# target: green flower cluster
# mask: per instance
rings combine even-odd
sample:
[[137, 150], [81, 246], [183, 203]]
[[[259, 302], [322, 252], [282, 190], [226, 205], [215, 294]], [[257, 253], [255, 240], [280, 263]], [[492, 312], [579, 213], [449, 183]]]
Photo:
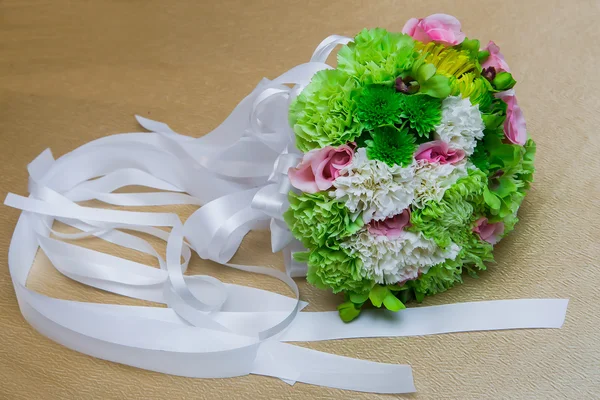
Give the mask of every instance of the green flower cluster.
[[413, 291], [412, 295], [419, 301], [426, 295], [432, 295], [445, 290], [462, 281], [463, 266], [473, 275], [476, 269], [482, 270], [486, 269], [485, 262], [493, 261], [492, 251], [494, 247], [489, 243], [483, 241], [473, 232], [474, 222], [483, 215], [486, 209], [484, 198], [487, 182], [487, 176], [479, 169], [471, 169], [466, 177], [461, 178], [445, 192], [441, 201], [428, 203], [423, 209], [414, 210], [411, 216], [411, 230], [420, 231], [426, 237], [435, 241], [442, 249], [453, 243], [458, 245], [461, 249], [456, 258], [434, 266], [416, 280], [407, 282], [402, 289]]
[[296, 147], [302, 151], [307, 151], [329, 145], [337, 146], [351, 141], [362, 132], [362, 127], [355, 117], [356, 104], [353, 98], [353, 91], [357, 86], [355, 80], [341, 70], [324, 70], [316, 73], [313, 77], [311, 82], [300, 94], [290, 106], [289, 119], [296, 136]]
[[428, 202], [423, 209], [415, 209], [411, 214], [411, 230], [422, 233], [427, 238], [433, 239], [440, 247], [445, 248], [452, 243], [457, 243], [456, 239], [460, 237], [465, 229], [471, 229], [473, 223], [481, 214], [484, 208], [484, 199], [483, 195], [487, 184], [487, 176], [478, 169], [470, 169], [467, 176], [458, 179], [456, 183], [446, 190], [442, 199], [438, 202]]
[[[321, 71], [314, 75], [311, 81], [290, 106], [289, 119], [295, 134], [297, 148], [304, 152], [327, 146], [338, 146], [355, 140], [362, 143], [371, 136], [376, 129], [387, 125], [407, 126], [411, 135], [427, 138], [441, 119], [441, 100], [451, 93], [451, 82], [447, 76], [438, 72], [434, 64], [425, 59], [435, 62], [435, 58], [430, 57], [415, 47], [416, 43], [410, 36], [399, 33], [392, 33], [380, 28], [361, 31], [350, 44], [342, 47], [338, 53], [338, 65], [336, 69]], [[416, 148], [410, 143], [401, 153], [407, 153]]]
[[419, 56], [414, 50], [415, 41], [409, 36], [399, 33], [391, 33], [381, 28], [365, 29], [358, 34], [351, 43], [341, 48], [338, 54], [338, 69], [355, 78], [362, 85], [391, 83], [398, 77], [400, 72], [408, 70], [412, 67], [413, 61]]
[[533, 180], [534, 166], [534, 161], [536, 149], [535, 143], [530, 139], [522, 146], [512, 144], [502, 143], [498, 137], [490, 135], [484, 139], [485, 152], [488, 156], [487, 166], [489, 178], [489, 183], [484, 193], [485, 202], [493, 219], [500, 220], [514, 217], [524, 198]]
[[326, 191], [313, 194], [306, 193], [298, 194], [291, 191], [289, 195], [290, 207], [283, 215], [285, 221], [293, 234], [297, 238], [308, 248], [327, 247], [333, 249], [339, 249], [339, 240], [356, 233], [364, 224], [362, 217], [353, 217], [343, 203], [331, 198]]
[[320, 289], [330, 289], [335, 293], [345, 292], [362, 293], [368, 293], [375, 283], [372, 280], [362, 277], [360, 271], [362, 265], [360, 259], [352, 256], [343, 250], [335, 250], [324, 247], [320, 247], [308, 252], [303, 253], [295, 259], [306, 262], [308, 266], [307, 278], [308, 282]]

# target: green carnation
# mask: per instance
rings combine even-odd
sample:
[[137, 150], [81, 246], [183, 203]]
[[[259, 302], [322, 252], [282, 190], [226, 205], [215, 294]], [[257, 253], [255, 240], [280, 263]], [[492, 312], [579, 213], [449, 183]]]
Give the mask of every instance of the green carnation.
[[309, 84], [291, 104], [289, 112], [289, 119], [296, 136], [296, 147], [304, 152], [317, 148], [321, 148], [329, 145], [336, 146], [350, 142], [361, 133], [362, 128], [359, 122], [354, 119], [355, 103], [352, 99], [352, 92], [356, 87], [356, 83], [350, 76], [339, 70], [324, 70], [316, 73]]
[[421, 231], [426, 238], [434, 240], [442, 249], [453, 243], [460, 244], [456, 242], [466, 227], [470, 227], [477, 214], [481, 214], [484, 207], [484, 192], [487, 186], [487, 177], [483, 172], [477, 169], [470, 169], [467, 176], [458, 179], [456, 183], [446, 190], [443, 197], [440, 201], [430, 201], [426, 203], [424, 208], [412, 210], [411, 217], [412, 230], [416, 232]]
[[441, 106], [442, 100], [426, 95], [402, 95], [401, 112], [401, 117], [407, 120], [411, 128], [416, 131], [419, 136], [423, 137], [428, 136], [430, 132], [434, 130], [435, 126], [440, 124], [442, 116]]
[[428, 272], [422, 275], [417, 279], [406, 283], [403, 288], [405, 290], [410, 290], [413, 297], [420, 301], [426, 296], [428, 296], [443, 292], [457, 284], [463, 282], [462, 275], [465, 269], [472, 276], [476, 276], [476, 269], [481, 270], [486, 270], [485, 262], [489, 262], [494, 260], [492, 254], [493, 246], [486, 242], [480, 240], [478, 236], [471, 231], [471, 227], [466, 227], [456, 239], [456, 243], [461, 247], [461, 251], [454, 260], [449, 260], [431, 267]]
[[374, 282], [361, 276], [360, 272], [362, 264], [359, 258], [351, 256], [342, 250], [334, 250], [327, 248], [316, 248], [309, 253], [307, 262], [308, 266], [307, 277], [308, 282], [320, 289], [330, 289], [335, 293], [343, 292], [364, 293], [368, 293], [373, 286]]
[[413, 61], [417, 55], [414, 50], [414, 41], [410, 36], [399, 33], [391, 33], [381, 28], [369, 29], [364, 29], [347, 45], [342, 47], [338, 53], [338, 69], [356, 78], [363, 85], [376, 83], [390, 83], [397, 78], [400, 73], [411, 68]]
[[422, 301], [425, 296], [433, 295], [445, 291], [458, 283], [462, 283], [462, 270], [463, 266], [461, 260], [446, 260], [445, 262], [432, 266], [427, 273], [421, 275], [418, 279], [406, 282], [402, 289], [408, 290], [411, 295], [407, 298], [416, 298], [417, 301]]
[[313, 194], [307, 193], [298, 194], [290, 192], [289, 197], [290, 207], [284, 214], [284, 218], [292, 233], [306, 248], [325, 247], [339, 249], [339, 240], [355, 233], [361, 228], [364, 223], [361, 217], [353, 218], [349, 211], [343, 203], [331, 198], [326, 191]]
[[409, 134], [407, 130], [400, 130], [393, 126], [384, 126], [373, 131], [371, 135], [373, 140], [368, 140], [365, 142], [367, 146], [366, 152], [369, 159], [378, 160], [384, 162], [389, 166], [399, 165], [404, 167], [412, 163], [414, 153], [416, 149], [415, 138], [413, 135]]
[[526, 193], [529, 188], [533, 179], [534, 167], [533, 163], [536, 149], [535, 144], [530, 138], [524, 146], [502, 143], [501, 139], [495, 136], [486, 136], [484, 140], [486, 150], [489, 155], [489, 167], [490, 173], [489, 185], [484, 192], [485, 202], [491, 214], [498, 219], [502, 219], [515, 215]]
[[363, 89], [360, 95], [357, 99], [357, 108], [356, 115], [359, 121], [363, 124], [365, 128], [370, 130], [380, 126], [394, 124], [400, 122], [400, 113], [402, 102], [402, 95], [396, 92], [394, 88], [383, 86], [371, 86]]

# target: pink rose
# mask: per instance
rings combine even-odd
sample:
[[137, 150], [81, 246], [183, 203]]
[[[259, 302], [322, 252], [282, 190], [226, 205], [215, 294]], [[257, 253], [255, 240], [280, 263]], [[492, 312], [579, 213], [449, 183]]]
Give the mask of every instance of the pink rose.
[[396, 239], [400, 237], [405, 227], [407, 227], [410, 223], [410, 212], [408, 208], [401, 213], [380, 221], [371, 221], [367, 226], [369, 233], [378, 236], [386, 236], [390, 239]]
[[510, 72], [510, 69], [504, 58], [498, 46], [491, 40], [486, 47], [481, 50], [489, 51], [490, 55], [482, 65], [481, 65], [483, 69], [493, 67], [496, 73], [503, 72]]
[[316, 193], [316, 192], [329, 189], [333, 185], [333, 181], [340, 175], [340, 170], [347, 166], [351, 163], [354, 152], [353, 146], [347, 145], [343, 145], [336, 148], [329, 146], [319, 149], [312, 150], [305, 154], [300, 164], [295, 168], [289, 168], [288, 175], [292, 185], [306, 193]]
[[494, 223], [489, 223], [487, 218], [483, 217], [476, 221], [476, 225], [473, 229], [474, 232], [478, 234], [481, 239], [482, 240], [494, 245], [500, 240], [500, 236], [504, 233], [504, 225], [502, 222]]
[[455, 17], [444, 14], [434, 14], [422, 19], [411, 18], [405, 25], [402, 32], [409, 35], [415, 39], [427, 44], [432, 41], [453, 46], [461, 43], [465, 40], [465, 35], [461, 30], [461, 24]]
[[425, 160], [430, 163], [449, 164], [447, 163], [454, 164], [465, 158], [465, 152], [460, 149], [450, 149], [447, 143], [441, 140], [437, 140], [435, 141], [427, 142], [420, 145], [415, 154], [415, 160]]
[[510, 90], [498, 93], [494, 96], [503, 100], [507, 105], [506, 118], [504, 122], [504, 133], [507, 140], [513, 144], [524, 145], [527, 140], [526, 125], [522, 111], [519, 106], [513, 90]]

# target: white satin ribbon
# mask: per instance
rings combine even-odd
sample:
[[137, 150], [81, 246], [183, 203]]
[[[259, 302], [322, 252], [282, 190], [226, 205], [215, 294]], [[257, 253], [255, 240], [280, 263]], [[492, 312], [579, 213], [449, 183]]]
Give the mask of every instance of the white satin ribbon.
[[[351, 39], [333, 35], [319, 44], [310, 62], [291, 69], [273, 81], [263, 80], [234, 110], [228, 118], [212, 132], [197, 139], [178, 134], [165, 124], [137, 116], [139, 123], [151, 132], [114, 135], [91, 142], [55, 160], [47, 149], [29, 165], [29, 197], [8, 194], [5, 204], [22, 210], [9, 250], [9, 268], [22, 314], [42, 334], [70, 348], [97, 357], [150, 370], [191, 377], [229, 377], [252, 373], [277, 377], [289, 383], [297, 381], [336, 388], [379, 393], [405, 393], [415, 391], [410, 366], [377, 363], [328, 354], [283, 343], [289, 341], [310, 341], [354, 337], [405, 336], [479, 330], [560, 327], [565, 319], [567, 300], [511, 300], [413, 308], [394, 314], [367, 310], [353, 324], [344, 324], [335, 312], [299, 312], [307, 304], [299, 300], [298, 288], [292, 277], [306, 276], [306, 266], [293, 260], [292, 253], [304, 250], [299, 242], [293, 239], [282, 218], [290, 188], [287, 170], [301, 159], [286, 117], [289, 103], [319, 70], [332, 68], [324, 63], [336, 45], [348, 43]], [[168, 308], [123, 306], [70, 301], [46, 297], [27, 288], [25, 284], [39, 246], [59, 272], [81, 283], [121, 295], [166, 304]], [[295, 299], [255, 288], [223, 283], [210, 276], [184, 276], [193, 252], [224, 266], [278, 278], [293, 291]], [[249, 230], [270, 228], [273, 251], [284, 250], [285, 272], [270, 268], [228, 263]], [[74, 240], [90, 236], [156, 257], [159, 269], [52, 238], [50, 234], [61, 239]], [[137, 212], [83, 207], [75, 202], [93, 199], [120, 206], [148, 206], [182, 204], [203, 205], [183, 223], [174, 213]], [[162, 257], [147, 240], [120, 230], [143, 232], [166, 242], [166, 257]], [[163, 191], [150, 193], [113, 193], [116, 189], [137, 184]], [[66, 234], [51, 229], [55, 219], [79, 231]]]

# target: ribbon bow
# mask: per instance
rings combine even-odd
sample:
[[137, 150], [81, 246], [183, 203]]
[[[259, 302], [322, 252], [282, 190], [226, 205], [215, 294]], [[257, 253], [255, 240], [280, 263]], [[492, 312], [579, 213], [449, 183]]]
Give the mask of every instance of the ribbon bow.
[[283, 214], [289, 206], [287, 195], [292, 188], [287, 174], [289, 169], [297, 165], [301, 157], [297, 154], [289, 153], [287, 147], [277, 158], [274, 164], [273, 171], [267, 180], [270, 183], [259, 189], [253, 198], [250, 206], [255, 209], [260, 210], [270, 217], [271, 245], [273, 253], [281, 250], [292, 242], [293, 237], [288, 227], [283, 219]]

